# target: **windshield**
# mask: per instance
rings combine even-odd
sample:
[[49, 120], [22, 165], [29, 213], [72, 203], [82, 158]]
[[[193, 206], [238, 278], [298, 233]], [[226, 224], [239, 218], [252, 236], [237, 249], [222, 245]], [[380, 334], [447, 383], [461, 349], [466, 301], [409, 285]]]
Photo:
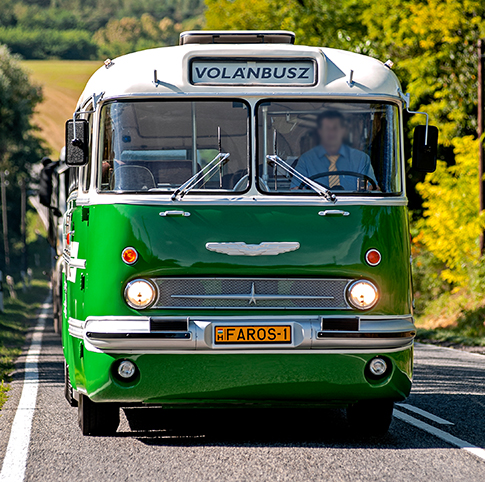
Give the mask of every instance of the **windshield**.
[[259, 163], [258, 168], [258, 186], [261, 191], [272, 193], [311, 194], [318, 195], [318, 191], [310, 186], [312, 180], [337, 195], [341, 194], [376, 195], [401, 193], [398, 135], [399, 128], [397, 107], [392, 104], [355, 102], [273, 101], [260, 103], [257, 110]]
[[[151, 101], [116, 102], [105, 104], [101, 113], [100, 150], [100, 191], [122, 192], [173, 192], [198, 173], [196, 185], [191, 186], [190, 192], [212, 192], [245, 191], [248, 186], [248, 108], [242, 101]], [[224, 162], [210, 164], [221, 152], [225, 154]]]

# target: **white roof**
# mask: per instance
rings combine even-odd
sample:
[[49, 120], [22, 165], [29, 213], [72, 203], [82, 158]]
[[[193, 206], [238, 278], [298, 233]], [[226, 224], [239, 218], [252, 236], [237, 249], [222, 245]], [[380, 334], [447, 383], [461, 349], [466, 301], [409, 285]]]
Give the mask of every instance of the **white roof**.
[[[82, 106], [92, 95], [104, 92], [104, 99], [130, 95], [198, 95], [234, 95], [238, 96], [292, 94], [317, 95], [388, 96], [399, 97], [400, 84], [394, 73], [381, 62], [373, 58], [341, 50], [284, 44], [235, 44], [205, 45], [190, 44], [179, 46], [158, 48], [136, 52], [114, 59], [110, 65], [101, 67], [89, 80], [77, 106]], [[281, 60], [315, 59], [318, 79], [315, 85], [307, 86], [289, 86], [277, 87], [268, 85], [242, 86], [220, 85], [193, 85], [189, 78], [190, 61], [197, 58], [225, 60], [241, 58]], [[157, 70], [158, 86], [154, 81], [154, 70]], [[353, 83], [349, 83], [351, 70]]]

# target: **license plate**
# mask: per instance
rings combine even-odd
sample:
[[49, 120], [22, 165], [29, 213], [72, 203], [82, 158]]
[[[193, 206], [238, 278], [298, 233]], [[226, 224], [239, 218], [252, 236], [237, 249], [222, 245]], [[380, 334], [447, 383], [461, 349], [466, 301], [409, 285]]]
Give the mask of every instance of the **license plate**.
[[279, 325], [277, 326], [215, 326], [214, 333], [215, 344], [287, 344], [291, 343], [291, 325]]

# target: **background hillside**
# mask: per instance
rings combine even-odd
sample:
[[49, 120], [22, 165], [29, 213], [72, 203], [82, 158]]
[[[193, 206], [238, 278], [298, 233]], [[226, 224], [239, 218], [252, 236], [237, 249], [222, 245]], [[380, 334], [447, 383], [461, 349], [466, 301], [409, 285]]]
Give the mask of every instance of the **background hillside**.
[[40, 134], [53, 159], [57, 159], [60, 151], [64, 144], [64, 122], [72, 116], [78, 99], [91, 75], [103, 64], [99, 61], [27, 60], [20, 63], [28, 74], [31, 82], [42, 87], [43, 99], [41, 103], [37, 105], [33, 118], [33, 122], [40, 130]]
[[204, 0], [14, 0], [0, 0], [0, 44], [6, 44], [12, 53], [17, 53], [26, 59], [47, 59], [52, 58], [78, 60], [85, 60], [112, 57], [140, 49], [178, 44], [178, 34], [185, 29], [200, 28], [203, 24]]

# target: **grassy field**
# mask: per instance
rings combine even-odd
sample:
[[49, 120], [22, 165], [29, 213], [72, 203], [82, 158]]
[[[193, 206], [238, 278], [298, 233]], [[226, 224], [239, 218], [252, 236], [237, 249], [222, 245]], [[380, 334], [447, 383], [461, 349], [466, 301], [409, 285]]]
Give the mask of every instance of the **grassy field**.
[[42, 303], [47, 297], [50, 288], [47, 279], [42, 280], [34, 279], [31, 286], [26, 292], [23, 293], [18, 283], [17, 288], [17, 293], [18, 299], [13, 299], [8, 297], [8, 291], [4, 292], [5, 297], [4, 312], [0, 314], [0, 410], [6, 399], [6, 393], [8, 390], [9, 374], [13, 369], [15, 359], [20, 355], [27, 331], [36, 321], [36, 313]]
[[37, 111], [34, 117], [34, 123], [41, 128], [41, 136], [51, 150], [51, 155], [54, 160], [58, 158], [60, 151], [64, 144], [64, 124], [67, 119], [71, 118], [79, 97], [82, 92], [87, 81], [94, 72], [102, 65], [102, 61], [69, 61], [55, 60], [39, 61], [30, 60], [21, 62], [22, 66], [29, 72], [30, 78], [34, 83], [42, 86], [44, 98], [43, 102], [37, 107]]

